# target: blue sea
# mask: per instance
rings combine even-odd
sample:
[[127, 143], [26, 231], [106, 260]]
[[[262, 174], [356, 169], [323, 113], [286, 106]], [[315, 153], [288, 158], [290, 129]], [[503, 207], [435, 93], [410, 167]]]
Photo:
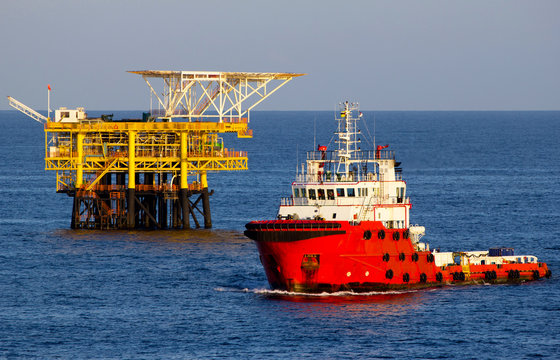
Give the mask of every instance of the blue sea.
[[[249, 171], [209, 174], [213, 223], [212, 230], [172, 231], [70, 231], [71, 198], [55, 192], [55, 174], [44, 170], [44, 136], [42, 126], [16, 111], [0, 111], [0, 359], [88, 359], [217, 359], [221, 358], [324, 359], [441, 359], [560, 358], [560, 112], [364, 112], [362, 150], [374, 136], [376, 144], [389, 144], [401, 163], [412, 202], [411, 223], [426, 226], [425, 241], [442, 250], [482, 250], [497, 246], [515, 247], [516, 253], [531, 254], [550, 264], [552, 279], [513, 285], [450, 286], [438, 289], [359, 295], [346, 293], [316, 296], [297, 296], [270, 290], [254, 244], [243, 236], [245, 222], [275, 217], [280, 198], [287, 195], [297, 167], [314, 144], [328, 145], [335, 127], [333, 111], [286, 112], [253, 112], [251, 118], [254, 139], [240, 139], [224, 134], [225, 147], [249, 151]], [[139, 112], [115, 112], [115, 118], [141, 117]], [[113, 112], [90, 112], [90, 116]]]

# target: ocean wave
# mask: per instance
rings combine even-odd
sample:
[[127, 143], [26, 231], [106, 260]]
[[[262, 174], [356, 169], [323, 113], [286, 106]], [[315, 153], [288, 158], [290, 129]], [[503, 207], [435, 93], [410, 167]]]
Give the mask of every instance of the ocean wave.
[[276, 290], [260, 288], [250, 289], [246, 288], [240, 289], [242, 288], [215, 287], [214, 290], [220, 292], [228, 292], [251, 293], [260, 295], [271, 296], [305, 297], [349, 297], [353, 296], [358, 297], [364, 297], [380, 295], [399, 295], [419, 292], [417, 289], [405, 290], [377, 291], [365, 292], [341, 291], [329, 293], [328, 292], [316, 293], [310, 293], [292, 292], [284, 290]]

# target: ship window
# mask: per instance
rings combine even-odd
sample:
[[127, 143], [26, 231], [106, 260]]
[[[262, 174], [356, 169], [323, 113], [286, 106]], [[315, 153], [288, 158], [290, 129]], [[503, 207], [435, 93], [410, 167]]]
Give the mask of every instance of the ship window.
[[336, 189], [337, 191], [337, 197], [344, 197], [345, 195], [345, 193], [344, 188], [338, 188]]
[[318, 195], [318, 199], [321, 200], [325, 200], [325, 193], [324, 189], [318, 189], [317, 191]]
[[362, 196], [368, 196], [368, 190], [367, 188], [363, 188], [362, 191]]
[[294, 188], [294, 196], [295, 198], [299, 198], [299, 190], [298, 188]]
[[335, 219], [336, 219], [336, 213], [333, 213], [332, 218]]
[[353, 188], [347, 188], [347, 196], [350, 197], [355, 197], [355, 189]]
[[334, 198], [334, 190], [332, 189], [327, 189], [327, 196], [328, 200], [334, 200], [335, 196]]
[[307, 197], [306, 190], [305, 188], [301, 188], [300, 191], [301, 189], [301, 196], [302, 198], [306, 198]]
[[316, 199], [316, 194], [314, 189], [310, 189], [308, 190], [309, 194], [308, 192], [309, 199], [314, 200]]

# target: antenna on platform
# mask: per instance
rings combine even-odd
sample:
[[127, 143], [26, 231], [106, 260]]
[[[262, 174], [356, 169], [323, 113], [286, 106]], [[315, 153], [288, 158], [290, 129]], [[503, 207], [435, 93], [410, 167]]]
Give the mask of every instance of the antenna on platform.
[[47, 111], [48, 113], [47, 117], [47, 121], [50, 121], [50, 114], [51, 110], [50, 105], [50, 96], [51, 88], [50, 84], [47, 85], [48, 91], [48, 102]]

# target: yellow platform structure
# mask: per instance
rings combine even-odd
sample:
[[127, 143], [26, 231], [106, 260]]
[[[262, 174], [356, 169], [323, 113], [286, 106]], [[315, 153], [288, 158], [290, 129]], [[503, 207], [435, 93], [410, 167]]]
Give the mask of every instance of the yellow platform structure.
[[189, 71], [148, 71], [129, 71], [142, 76], [150, 89], [151, 103], [150, 110], [139, 119], [112, 120], [112, 116], [89, 118], [82, 107], [72, 110], [61, 108], [55, 111], [54, 122], [49, 118], [44, 121], [39, 114], [10, 98], [10, 104], [45, 125], [45, 169], [55, 171], [57, 192], [66, 193], [74, 198], [71, 227], [92, 229], [175, 228], [190, 228], [190, 218], [200, 228], [199, 215], [203, 217], [205, 228], [212, 227], [207, 176], [208, 172], [245, 170], [249, 167], [247, 153], [226, 147], [220, 134], [233, 133], [242, 138], [252, 138], [252, 132], [249, 128], [250, 110], [292, 79], [304, 74], [280, 73], [213, 72]]

